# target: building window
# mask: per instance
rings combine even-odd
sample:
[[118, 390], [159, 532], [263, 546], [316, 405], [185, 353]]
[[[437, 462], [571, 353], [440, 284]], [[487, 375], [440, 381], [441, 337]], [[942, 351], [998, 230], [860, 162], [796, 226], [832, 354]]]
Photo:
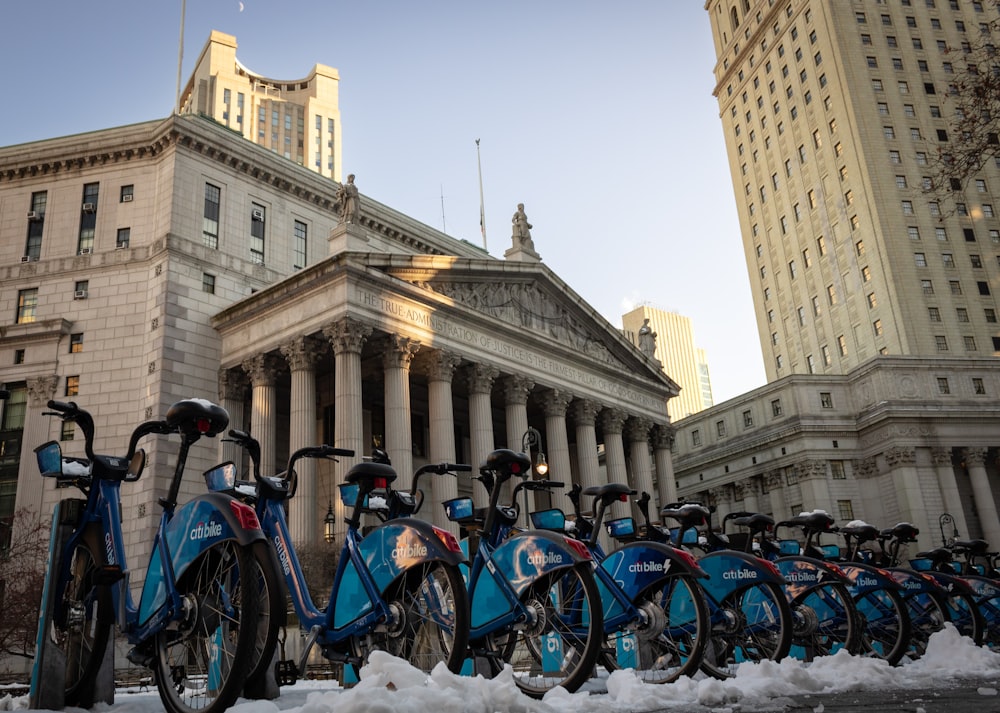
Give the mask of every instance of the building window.
[[819, 316], [821, 313], [821, 309], [818, 297], [814, 296], [811, 298], [811, 302], [814, 316]]
[[891, 164], [895, 165], [899, 165], [902, 163], [901, 158], [901, 153], [897, 150], [889, 150], [889, 159]]
[[972, 382], [974, 394], [979, 395], [985, 395], [986, 393], [983, 378], [972, 378]]
[[215, 284], [216, 280], [215, 276], [207, 273], [203, 273], [202, 280], [202, 291], [211, 294], [215, 294]]
[[293, 250], [294, 268], [304, 268], [307, 263], [307, 225], [301, 221], [295, 220], [293, 226]]
[[77, 254], [90, 254], [94, 249], [94, 245], [99, 189], [99, 183], [84, 184], [83, 190], [81, 214], [77, 248]]
[[877, 337], [883, 336], [883, 329], [882, 324], [880, 319], [877, 319], [872, 323], [874, 335]]
[[920, 240], [919, 228], [916, 226], [908, 226], [907, 231], [908, 237], [912, 240]]
[[752, 413], [750, 410], [745, 410], [742, 414], [744, 428], [748, 428], [753, 426], [753, 422]]
[[948, 351], [947, 339], [945, 335], [935, 335], [935, 341], [936, 347], [938, 351]]
[[116, 243], [116, 248], [126, 248], [129, 246], [130, 238], [130, 228], [120, 228], [117, 230]]
[[961, 286], [960, 281], [956, 280], [950, 280], [949, 283], [950, 293], [954, 295], [959, 295], [963, 294]]
[[70, 335], [69, 353], [78, 353], [83, 351], [83, 333], [75, 333]]
[[954, 256], [950, 253], [943, 253], [942, 258], [943, 266], [946, 268], [955, 268]]
[[131, 202], [134, 198], [134, 186], [131, 184], [121, 186], [120, 191], [120, 202]]
[[831, 472], [831, 479], [846, 479], [846, 474], [843, 461], [839, 460], [830, 460]]
[[963, 344], [966, 351], [976, 351], [977, 348], [974, 336], [970, 336], [966, 335], [968, 336], [963, 336]]
[[884, 138], [889, 139], [895, 139], [894, 126], [883, 126], [883, 130]]
[[771, 401], [771, 407], [773, 417], [778, 417], [782, 415], [782, 407], [780, 399], [776, 399]]
[[65, 421], [61, 423], [60, 434], [60, 441], [67, 441], [74, 440], [75, 436], [75, 423], [72, 421]]
[[947, 377], [938, 377], [937, 380], [938, 390], [939, 394], [950, 394], [950, 386], [949, 381]]
[[820, 256], [826, 256], [826, 251], [825, 238], [822, 236], [817, 237], [817, 249]]
[[266, 217], [264, 206], [254, 203], [251, 204], [250, 239], [250, 252], [252, 262], [260, 265], [264, 264], [265, 217]]
[[983, 296], [987, 296], [991, 294], [988, 282], [984, 281], [977, 281], [977, 286], [979, 294]]
[[726, 430], [725, 423], [722, 419], [716, 422], [716, 431], [718, 437], [726, 437]]
[[918, 267], [926, 267], [927, 265], [926, 258], [925, 254], [921, 252], [916, 252], [918, 253], [914, 253], [915, 265]]
[[846, 339], [844, 335], [839, 335], [837, 338], [838, 349], [841, 356], [846, 357], [848, 352], [847, 347]]
[[16, 365], [25, 364], [25, 356], [26, 354], [25, 349], [16, 349], [14, 352], [14, 364]]
[[692, 446], [696, 447], [701, 446], [701, 438], [699, 429], [693, 429], [691, 432], [691, 436]]
[[65, 391], [64, 396], [69, 397], [79, 395], [79, 388], [80, 384], [79, 381], [80, 377], [78, 375], [66, 376]]
[[941, 318], [939, 308], [935, 307], [928, 307], [928, 317], [931, 322], [940, 322]]
[[946, 228], [942, 227], [935, 227], [935, 235], [937, 240], [946, 242], [948, 239]]
[[991, 308], [985, 308], [984, 313], [985, 319], [987, 323], [997, 323], [997, 315], [995, 309]]
[[218, 249], [219, 224], [220, 212], [221, 191], [219, 187], [206, 183], [204, 194], [203, 231], [203, 244], [212, 249]]
[[871, 281], [872, 277], [871, 276], [871, 272], [870, 267], [866, 265], [861, 268], [861, 274], [863, 282], [867, 283]]
[[806, 362], [807, 360], [807, 373], [811, 374], [815, 373], [815, 361], [814, 356], [810, 354], [811, 355], [807, 355]]
[[830, 305], [836, 305], [838, 301], [837, 293], [834, 285], [832, 284], [827, 286], [827, 291], [828, 301]]
[[21, 324], [32, 323], [36, 321], [36, 316], [38, 300], [38, 292], [37, 287], [18, 291], [18, 304], [16, 316], [16, 323]]
[[876, 296], [874, 292], [867, 294], [866, 299], [869, 309], [873, 309], [877, 307], [877, 300]]
[[839, 518], [845, 521], [850, 521], [854, 520], [854, 516], [852, 502], [851, 500], [838, 500], [837, 502]]

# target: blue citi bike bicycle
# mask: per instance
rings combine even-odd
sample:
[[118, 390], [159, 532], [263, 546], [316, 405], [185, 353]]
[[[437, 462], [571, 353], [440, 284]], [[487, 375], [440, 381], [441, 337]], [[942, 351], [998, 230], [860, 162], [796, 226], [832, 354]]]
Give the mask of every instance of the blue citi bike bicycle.
[[[568, 521], [562, 509], [554, 508], [530, 513], [534, 527], [569, 534], [585, 544], [598, 566], [594, 570], [603, 606], [605, 642], [598, 660], [607, 670], [630, 668], [645, 683], [670, 683], [683, 676], [693, 676], [699, 671], [710, 633], [708, 608], [697, 581], [707, 576], [690, 554], [663, 543], [635, 540], [635, 520], [630, 517], [604, 520], [605, 511], [616, 502], [626, 502], [636, 492], [620, 482], [584, 488], [575, 483], [567, 495], [573, 505], [574, 519]], [[564, 487], [564, 483], [548, 480], [524, 480], [515, 487], [514, 501], [519, 489], [545, 490]], [[627, 541], [606, 554], [598, 539], [603, 523], [613, 538]], [[580, 496], [593, 496], [592, 518], [583, 515]]]
[[604, 642], [602, 604], [594, 572], [594, 562], [585, 544], [573, 538], [546, 530], [519, 531], [515, 526], [520, 515], [516, 500], [510, 506], [499, 503], [504, 484], [514, 477], [524, 478], [530, 473], [531, 463], [529, 456], [504, 448], [491, 452], [475, 478], [485, 486], [490, 496], [487, 508], [475, 508], [471, 497], [454, 498], [443, 503], [448, 518], [461, 526], [469, 535], [463, 543], [472, 555], [466, 578], [472, 615], [470, 631], [470, 667], [492, 677], [510, 665], [516, 685], [525, 694], [538, 698], [559, 685], [573, 692], [590, 678]]
[[[248, 506], [218, 494], [203, 494], [178, 507], [178, 494], [189, 450], [202, 437], [213, 437], [228, 426], [228, 415], [223, 408], [204, 400], [190, 399], [172, 404], [163, 420], [145, 422], [134, 429], [124, 458], [94, 453], [94, 422], [91, 414], [72, 403], [49, 401], [50, 414], [77, 425], [84, 434], [86, 458], [63, 457], [59, 443], [53, 440], [35, 449], [41, 475], [56, 478], [60, 486], [76, 486], [86, 498], [63, 500], [57, 510], [62, 524], [72, 529], [61, 547], [55, 535], [62, 527], [53, 527], [49, 567], [46, 575], [37, 650], [54, 646], [64, 657], [64, 699], [66, 704], [87, 708], [94, 703], [94, 678], [102, 665], [115, 622], [133, 647], [128, 654], [130, 662], [151, 668], [164, 708], [172, 713], [220, 713], [233, 704], [243, 689], [258, 630], [258, 594], [246, 585], [257, 582], [257, 557], [268, 548], [255, 513]], [[162, 510], [139, 600], [133, 601], [122, 526], [121, 484], [137, 481], [147, 461], [137, 442], [146, 435], [180, 435], [181, 442], [169, 491], [158, 500]], [[33, 686], [47, 684], [33, 674]]]
[[[413, 495], [390, 488], [397, 475], [389, 463], [363, 462], [351, 467], [340, 487], [342, 500], [351, 510], [333, 584], [324, 609], [314, 605], [287, 523], [286, 506], [297, 490], [296, 463], [303, 458], [335, 460], [337, 456], [352, 457], [355, 451], [324, 445], [300, 448], [290, 456], [285, 472], [272, 476], [260, 475], [260, 446], [250, 434], [232, 429], [227, 438], [243, 447], [250, 457], [254, 481], [237, 481], [237, 466], [231, 462], [221, 464], [203, 474], [210, 490], [225, 492], [253, 506], [265, 534], [276, 553], [285, 587], [274, 581], [268, 588], [271, 609], [284, 606], [286, 591], [306, 638], [299, 662], [283, 659], [277, 662], [276, 678], [279, 685], [287, 685], [304, 675], [311, 649], [316, 645], [326, 659], [359, 669], [373, 650], [386, 651], [429, 673], [442, 660], [454, 672], [459, 672], [466, 656], [469, 627], [469, 610], [467, 594], [459, 565], [466, 559], [456, 538], [448, 531], [412, 517], [404, 517], [417, 507]], [[259, 640], [253, 659], [255, 669], [271, 664], [280, 618], [271, 617], [272, 631]], [[384, 522], [362, 534], [361, 517], [365, 512], [377, 515]], [[421, 473], [463, 468], [453, 464], [427, 465], [414, 476], [414, 487]]]

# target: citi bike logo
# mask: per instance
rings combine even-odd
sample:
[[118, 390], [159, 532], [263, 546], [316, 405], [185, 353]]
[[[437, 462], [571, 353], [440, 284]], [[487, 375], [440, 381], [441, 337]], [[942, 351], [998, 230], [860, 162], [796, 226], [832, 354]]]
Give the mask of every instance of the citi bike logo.
[[732, 570], [723, 572], [722, 577], [725, 580], [733, 580], [756, 579], [758, 578], [758, 573], [753, 570], [747, 570], [741, 569], [739, 570]]
[[810, 583], [818, 581], [819, 578], [816, 573], [810, 572], [791, 572], [785, 575], [786, 580], [790, 583]]
[[533, 552], [528, 555], [528, 563], [537, 566], [542, 566], [550, 564], [561, 564], [563, 561], [563, 557], [561, 553], [557, 552]]
[[290, 571], [290, 566], [287, 551], [279, 536], [274, 536], [273, 541], [277, 555], [283, 571], [285, 575], [288, 575]]
[[428, 553], [427, 547], [419, 543], [415, 544], [409, 544], [398, 546], [392, 550], [391, 559], [410, 558], [417, 558], [426, 557]]
[[115, 563], [114, 549], [112, 537], [110, 533], [106, 533], [105, 538], [106, 560], [109, 565], [114, 565]]
[[865, 587], [874, 587], [878, 585], [878, 580], [874, 578], [870, 577], [859, 577], [856, 581], [855, 585]]
[[189, 539], [194, 541], [212, 538], [221, 536], [223, 532], [222, 524], [210, 520], [208, 523], [200, 522], [190, 532]]
[[628, 571], [631, 573], [666, 572], [669, 568], [670, 564], [669, 561], [658, 562], [652, 561], [647, 561], [643, 562], [635, 562], [628, 567]]

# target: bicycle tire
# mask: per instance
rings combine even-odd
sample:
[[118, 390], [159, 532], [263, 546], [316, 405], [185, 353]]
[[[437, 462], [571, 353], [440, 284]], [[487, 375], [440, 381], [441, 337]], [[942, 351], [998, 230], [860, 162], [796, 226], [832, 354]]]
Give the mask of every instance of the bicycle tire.
[[405, 659], [416, 668], [429, 673], [439, 662], [444, 661], [451, 672], [459, 674], [467, 655], [471, 614], [463, 575], [459, 566], [442, 561], [429, 561], [406, 571], [382, 596], [397, 615], [397, 621], [386, 634], [384, 649], [395, 656]]
[[[693, 676], [700, 668], [710, 634], [710, 625], [708, 607], [696, 578], [687, 573], [661, 579], [634, 598], [633, 604], [644, 616], [644, 621], [633, 631], [636, 657], [635, 673], [643, 682], [655, 684], [671, 683], [683, 676]], [[606, 635], [601, 661], [609, 671], [620, 668], [617, 655], [619, 631]]]
[[533, 698], [540, 698], [551, 689], [560, 686], [573, 693], [590, 678], [604, 642], [602, 607], [599, 591], [590, 563], [586, 560], [568, 568], [556, 570], [541, 577], [530, 585], [521, 596], [521, 600], [533, 614], [533, 620], [524, 626], [486, 636], [487, 657], [496, 676], [506, 663], [511, 666], [515, 683], [522, 692]]
[[[237, 596], [241, 581], [257, 575], [252, 549], [230, 539], [208, 546], [178, 579], [177, 586], [188, 614], [176, 627], [165, 628], [155, 633], [156, 655], [154, 674], [161, 701], [169, 713], [221, 713], [232, 705], [240, 695], [249, 671], [257, 634], [256, 621], [260, 600], [253, 596]], [[240, 622], [250, 622], [251, 626], [242, 626]]]
[[286, 589], [273, 548], [268, 542], [260, 541], [252, 544], [253, 562], [256, 569], [258, 608], [256, 633], [250, 667], [247, 677], [248, 685], [268, 675], [277, 645], [279, 630], [285, 623]]
[[894, 666], [898, 664], [910, 646], [911, 632], [911, 624], [906, 605], [898, 591], [891, 589], [876, 589], [861, 593], [854, 597], [855, 607], [862, 622], [861, 634], [862, 638], [861, 654], [868, 657], [883, 659]]
[[715, 678], [724, 679], [735, 676], [737, 667], [744, 661], [758, 662], [764, 660], [779, 661], [788, 655], [792, 640], [793, 617], [789, 603], [782, 587], [774, 582], [758, 582], [732, 592], [716, 606], [709, 605], [712, 631], [702, 662], [702, 671]]
[[985, 635], [985, 622], [982, 614], [972, 595], [965, 592], [953, 592], [946, 598], [946, 604], [950, 620], [956, 627], [960, 634], [970, 638], [977, 646], [982, 645]]
[[818, 657], [831, 655], [843, 649], [852, 654], [858, 654], [862, 645], [861, 621], [854, 606], [852, 598], [846, 586], [839, 582], [827, 582], [807, 589], [790, 603], [796, 622], [793, 631], [791, 655], [806, 661], [811, 661]]
[[930, 636], [943, 628], [945, 623], [950, 621], [948, 609], [943, 596], [929, 592], [920, 592], [903, 597], [911, 623], [911, 633], [909, 645], [904, 655], [910, 659], [919, 659], [925, 652]]
[[113, 609], [110, 590], [94, 582], [103, 561], [103, 554], [99, 549], [91, 547], [86, 541], [79, 541], [69, 554], [70, 560], [69, 567], [61, 569], [69, 572], [70, 580], [66, 582], [61, 601], [52, 603], [60, 612], [49, 611], [47, 616], [49, 641], [61, 651], [65, 658], [64, 705], [88, 708], [94, 704], [94, 680], [103, 660], [113, 624]]

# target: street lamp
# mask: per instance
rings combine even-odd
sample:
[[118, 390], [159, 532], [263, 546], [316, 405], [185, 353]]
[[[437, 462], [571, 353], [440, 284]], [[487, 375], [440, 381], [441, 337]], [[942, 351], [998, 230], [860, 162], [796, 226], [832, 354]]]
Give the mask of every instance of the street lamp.
[[[548, 473], [548, 466], [543, 449], [541, 433], [533, 427], [529, 426], [522, 437], [522, 451], [531, 459], [531, 450], [533, 447], [538, 451], [532, 467], [533, 471], [543, 478]], [[527, 489], [523, 489], [524, 505], [524, 518], [525, 526], [527, 529], [529, 522], [529, 495]]]
[[332, 544], [335, 540], [335, 527], [336, 521], [332, 507], [332, 501], [329, 501], [328, 511], [323, 521], [324, 525], [324, 538], [326, 542]]

